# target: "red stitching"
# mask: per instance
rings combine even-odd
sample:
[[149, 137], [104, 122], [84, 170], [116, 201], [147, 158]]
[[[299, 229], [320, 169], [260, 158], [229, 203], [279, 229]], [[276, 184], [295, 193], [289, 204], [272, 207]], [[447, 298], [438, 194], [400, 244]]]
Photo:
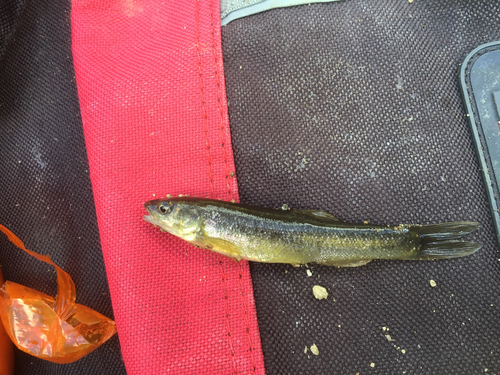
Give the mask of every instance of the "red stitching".
[[242, 280], [243, 274], [242, 276], [242, 271], [241, 262], [238, 262], [239, 268], [239, 280], [241, 293], [243, 304], [245, 315], [245, 317], [246, 331], [249, 343], [249, 347], [251, 356], [251, 361], [253, 369], [253, 374], [256, 374], [256, 367], [257, 369], [256, 362], [254, 356], [254, 352], [253, 345], [250, 333], [250, 327], [248, 317], [248, 310], [245, 292], [244, 286]]
[[223, 263], [223, 257], [221, 254], [219, 257], [219, 262], [221, 270], [223, 284], [224, 290], [225, 305], [226, 309], [226, 314], [225, 314], [228, 327], [228, 331], [229, 343], [231, 351], [231, 356], [233, 363], [234, 374], [238, 373], [236, 365], [235, 354], [234, 345], [233, 347], [232, 339], [231, 330], [232, 332], [229, 316], [229, 300], [228, 302], [229, 297], [227, 293], [226, 279], [224, 274]]
[[[227, 154], [225, 140], [225, 130], [224, 113], [222, 105], [222, 100], [220, 80], [219, 72], [218, 68], [219, 64], [217, 56], [215, 37], [214, 21], [213, 0], [210, 0], [211, 27], [213, 52], [217, 87], [217, 97], [219, 106], [220, 122], [221, 138], [224, 158], [225, 166], [225, 171], [226, 185], [227, 183], [229, 197], [232, 198], [232, 193], [229, 181], [229, 176]], [[240, 294], [242, 299], [245, 317], [246, 332], [250, 351], [253, 374], [256, 374], [256, 362], [254, 356], [253, 344], [250, 333], [250, 328], [248, 316], [248, 308], [246, 298], [245, 290], [242, 279], [242, 267], [240, 262], [238, 262], [239, 272], [239, 278]], [[221, 263], [220, 262], [222, 268], [222, 261]]]
[[[208, 136], [208, 115], [207, 115], [204, 97], [205, 94], [203, 84], [201, 54], [200, 49], [199, 4], [199, 0], [195, 0], [196, 5], [195, 7], [196, 29], [197, 45], [198, 65], [200, 80], [200, 87], [202, 98], [202, 108], [205, 126], [205, 132], [209, 170], [209, 175], [211, 187], [212, 198], [215, 198], [214, 185], [211, 164], [209, 139]], [[219, 255], [219, 264], [221, 269], [222, 281], [224, 289], [224, 294], [226, 313], [226, 319], [228, 331], [228, 340], [231, 352], [231, 357], [233, 365], [233, 370], [234, 374], [238, 373], [236, 364], [235, 353], [231, 332], [231, 323], [229, 317], [229, 305], [226, 281], [224, 273], [222, 255]], [[212, 15], [212, 3], [210, 3], [210, 10]], [[212, 32], [213, 30], [213, 21], [212, 23]]]
[[225, 169], [225, 178], [228, 191], [229, 197], [232, 198], [232, 190], [229, 181], [229, 173], [227, 153], [226, 149], [225, 132], [225, 112], [223, 111], [221, 89], [221, 82], [219, 74], [218, 65], [219, 67], [218, 55], [216, 49], [215, 34], [214, 25], [213, 4], [213, 0], [211, 0], [210, 3], [211, 25], [212, 43], [214, 59], [215, 70], [217, 89], [217, 95], [218, 105], [220, 117], [220, 122], [221, 140], [223, 152], [224, 161]]
[[195, 0], [196, 4], [195, 10], [196, 24], [197, 51], [198, 61], [198, 66], [200, 82], [201, 97], [202, 111], [204, 120], [205, 130], [205, 136], [207, 153], [208, 167], [209, 178], [211, 187], [212, 198], [216, 197], [215, 196], [214, 189], [214, 183], [212, 171], [212, 164], [210, 152], [210, 147], [208, 135], [208, 117], [206, 109], [205, 96], [202, 73], [202, 67], [200, 47], [199, 19], [199, 0]]

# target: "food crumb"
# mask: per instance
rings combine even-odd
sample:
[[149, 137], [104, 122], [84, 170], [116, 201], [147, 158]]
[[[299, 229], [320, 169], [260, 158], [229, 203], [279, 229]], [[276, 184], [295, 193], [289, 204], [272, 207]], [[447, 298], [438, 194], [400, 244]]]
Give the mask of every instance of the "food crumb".
[[308, 347], [306, 346], [305, 346], [304, 352], [306, 355], [308, 351]]
[[371, 363], [370, 366], [370, 367], [374, 368], [375, 367], [375, 363]]
[[408, 1], [410, 4], [413, 3], [413, 0], [408, 0]]
[[430, 282], [429, 282], [431, 287], [436, 287], [437, 285], [437, 284], [434, 280], [430, 280]]
[[318, 285], [315, 285], [313, 288], [313, 293], [316, 299], [322, 300], [320, 299], [325, 299], [328, 297], [328, 293], [326, 289], [326, 288], [323, 287]]
[[382, 327], [383, 331], [386, 331], [387, 329], [387, 327]]
[[310, 277], [312, 276], [312, 270], [311, 272], [308, 268], [306, 271], [307, 276]]
[[315, 356], [319, 355], [319, 351], [318, 347], [314, 344], [310, 347], [311, 352], [315, 355], [317, 355]]
[[233, 199], [232, 198], [231, 203], [235, 203], [237, 202]]
[[282, 205], [281, 209], [284, 210], [290, 210], [290, 208], [286, 203]]
[[402, 354], [405, 354], [406, 352], [405, 348], [404, 350], [403, 348], [401, 351]]
[[396, 340], [392, 339], [390, 335], [385, 335], [385, 336], [388, 341], [394, 341]]

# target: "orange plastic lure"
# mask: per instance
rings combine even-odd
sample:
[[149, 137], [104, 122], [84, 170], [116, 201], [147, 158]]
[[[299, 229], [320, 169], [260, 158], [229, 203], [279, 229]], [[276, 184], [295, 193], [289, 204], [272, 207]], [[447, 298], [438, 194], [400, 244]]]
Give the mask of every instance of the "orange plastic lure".
[[114, 321], [85, 306], [75, 303], [76, 297], [75, 285], [71, 277], [51, 260], [49, 256], [43, 256], [25, 248], [23, 242], [8, 229], [0, 224], [0, 231], [7, 235], [8, 239], [18, 247], [39, 260], [54, 266], [57, 271], [58, 294], [55, 299], [50, 296], [22, 285], [7, 281], [0, 290], [0, 317], [10, 338], [19, 349], [34, 356], [56, 363], [70, 363], [76, 361], [100, 346], [116, 333], [116, 326]]

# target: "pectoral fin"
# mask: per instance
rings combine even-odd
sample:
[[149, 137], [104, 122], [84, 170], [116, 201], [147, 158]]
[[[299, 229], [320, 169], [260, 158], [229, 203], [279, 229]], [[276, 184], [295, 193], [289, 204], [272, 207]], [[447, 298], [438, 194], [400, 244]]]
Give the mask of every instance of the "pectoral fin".
[[372, 261], [370, 260], [363, 260], [359, 261], [337, 261], [327, 262], [321, 263], [321, 264], [329, 266], [344, 267], [356, 267], [365, 265], [370, 262]]
[[203, 237], [197, 237], [196, 241], [190, 242], [195, 246], [217, 252], [223, 255], [234, 258], [238, 260], [242, 259], [241, 258], [241, 253], [239, 247], [232, 243], [228, 241], [222, 239]]

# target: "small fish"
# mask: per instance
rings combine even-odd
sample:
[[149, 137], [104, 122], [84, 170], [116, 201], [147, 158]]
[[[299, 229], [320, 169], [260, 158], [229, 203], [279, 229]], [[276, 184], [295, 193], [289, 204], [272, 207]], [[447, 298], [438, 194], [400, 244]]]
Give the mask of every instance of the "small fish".
[[211, 250], [232, 258], [271, 263], [289, 263], [295, 265], [313, 263], [342, 267], [361, 266], [375, 259], [425, 260], [454, 258], [473, 254], [482, 247], [477, 243], [458, 240], [480, 227], [476, 222], [459, 222], [430, 225], [411, 225], [383, 226], [347, 223], [324, 211], [310, 210], [276, 210], [217, 200], [187, 197], [147, 201], [145, 207], [149, 214], [144, 216], [144, 220], [198, 247]]

